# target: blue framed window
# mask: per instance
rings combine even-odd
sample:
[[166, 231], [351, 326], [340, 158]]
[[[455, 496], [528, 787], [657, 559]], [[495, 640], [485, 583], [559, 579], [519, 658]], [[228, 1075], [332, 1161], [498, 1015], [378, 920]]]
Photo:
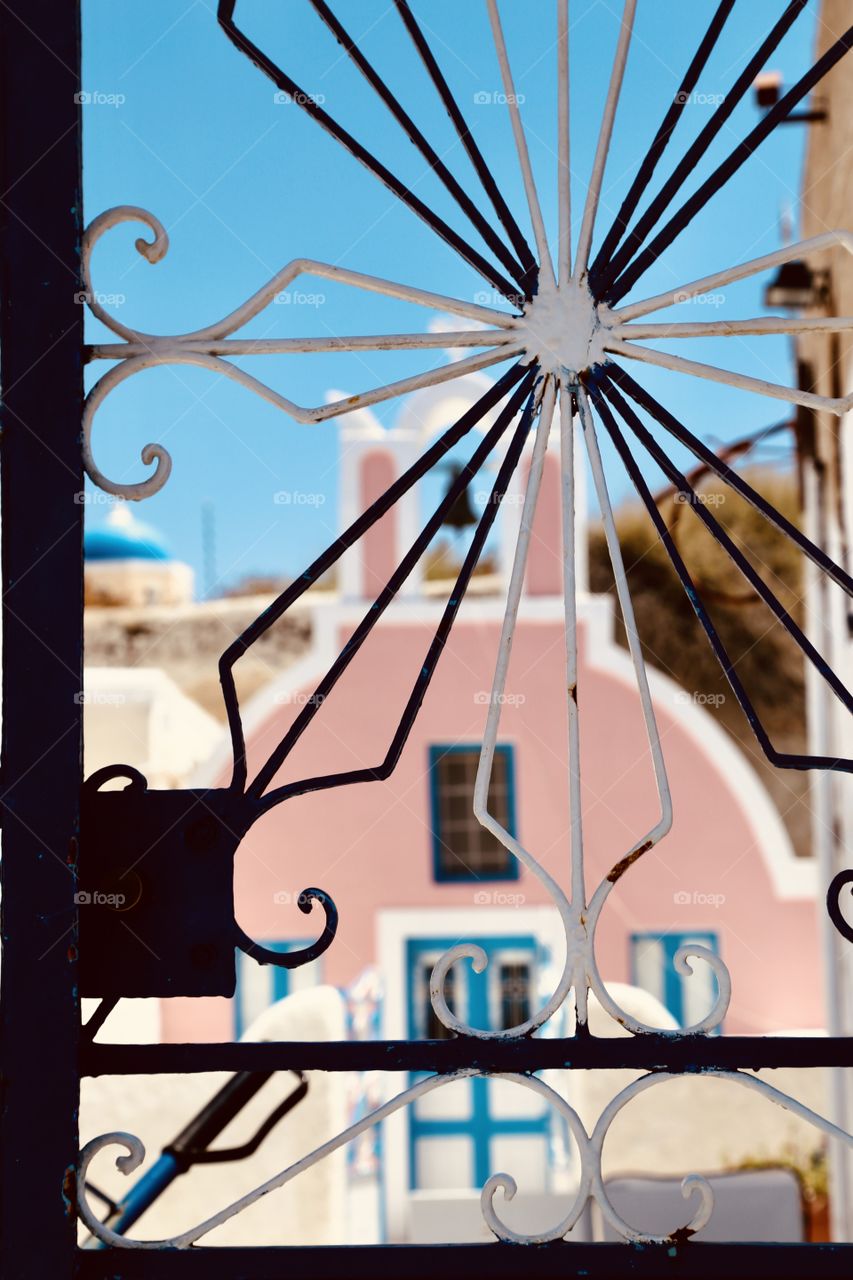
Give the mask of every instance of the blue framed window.
[[[439, 1090], [408, 1107], [410, 1188], [428, 1191], [481, 1188], [496, 1168], [511, 1167], [526, 1188], [541, 1191], [550, 1190], [551, 1163], [550, 1158], [553, 1115], [543, 1101], [516, 1086], [492, 1079], [479, 1078], [455, 1083], [450, 1093]], [[501, 1030], [527, 1020], [535, 1004], [540, 966], [549, 959], [532, 934], [476, 937], [491, 959], [485, 971], [477, 975], [467, 963], [454, 966], [449, 972], [445, 990], [451, 1010], [473, 1026]], [[435, 963], [457, 939], [452, 937], [410, 938], [406, 945], [408, 1038], [444, 1038], [451, 1034], [435, 1016], [429, 996], [430, 977]], [[410, 1075], [411, 1084], [422, 1077]]]
[[[436, 881], [516, 880], [519, 874], [518, 860], [491, 833], [482, 827], [473, 814], [473, 792], [481, 749], [479, 744], [431, 745], [429, 756], [434, 872]], [[489, 792], [489, 808], [499, 822], [515, 837], [516, 831], [515, 770], [514, 749], [510, 744], [496, 746]]]
[[[322, 958], [317, 958], [313, 963], [291, 970], [260, 964], [242, 951], [238, 951], [236, 956], [237, 964], [237, 977], [234, 1001], [235, 1038], [239, 1039], [253, 1022], [271, 1005], [296, 991], [319, 985], [322, 981]], [[272, 951], [284, 953], [302, 948], [306, 945], [306, 939], [264, 941], [263, 946]]]
[[717, 995], [716, 978], [707, 964], [696, 963], [692, 975], [681, 975], [675, 967], [675, 957], [680, 947], [693, 943], [700, 944], [715, 954], [720, 955], [718, 934], [714, 931], [695, 930], [687, 932], [644, 932], [631, 934], [631, 983], [655, 995], [682, 1027], [698, 1021], [708, 1013]]

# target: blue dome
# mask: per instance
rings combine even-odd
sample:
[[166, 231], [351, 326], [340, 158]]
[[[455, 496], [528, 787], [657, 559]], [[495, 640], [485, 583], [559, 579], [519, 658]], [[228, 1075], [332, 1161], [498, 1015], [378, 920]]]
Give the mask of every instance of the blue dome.
[[100, 528], [86, 531], [84, 538], [84, 556], [87, 561], [107, 561], [130, 560], [165, 561], [171, 560], [172, 556], [166, 544], [157, 531], [134, 517], [124, 504], [119, 504], [110, 514], [105, 525]]

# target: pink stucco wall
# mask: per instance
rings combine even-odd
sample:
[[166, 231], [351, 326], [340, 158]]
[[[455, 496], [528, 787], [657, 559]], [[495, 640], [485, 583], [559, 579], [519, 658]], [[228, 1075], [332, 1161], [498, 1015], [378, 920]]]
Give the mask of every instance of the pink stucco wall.
[[534, 517], [525, 584], [526, 593], [531, 596], [559, 596], [563, 587], [563, 572], [561, 518], [561, 478], [559, 457], [550, 451], [545, 457], [540, 491]]
[[[399, 765], [390, 780], [301, 797], [277, 808], [253, 829], [238, 854], [235, 883], [238, 920], [257, 939], [316, 936], [313, 921], [279, 899], [314, 884], [330, 892], [341, 912], [338, 936], [322, 961], [324, 981], [343, 985], [376, 959], [375, 913], [383, 907], [465, 906], [475, 913], [484, 884], [436, 884], [433, 879], [429, 808], [428, 749], [431, 743], [480, 742], [485, 718], [484, 691], [490, 684], [499, 631], [498, 622], [457, 624]], [[604, 980], [628, 981], [630, 932], [711, 928], [720, 934], [722, 956], [732, 972], [734, 992], [725, 1030], [733, 1034], [822, 1025], [815, 903], [778, 900], [735, 783], [665, 707], [658, 715], [675, 805], [675, 828], [659, 848], [649, 852], [623, 877], [603, 910], [596, 951]], [[518, 833], [521, 840], [564, 885], [569, 879], [565, 704], [555, 693], [564, 683], [564, 640], [559, 623], [525, 620], [517, 630], [507, 691], [525, 700], [504, 706], [500, 738], [516, 747]], [[583, 780], [589, 892], [656, 818], [655, 794], [636, 691], [619, 676], [590, 667], [582, 629], [580, 694], [583, 719]], [[432, 634], [433, 623], [381, 624], [295, 750], [279, 781], [377, 763], [384, 754]], [[227, 1001], [169, 1002], [164, 1010], [165, 1037], [229, 1037], [234, 1027]], [[271, 706], [268, 719], [249, 741], [250, 767], [261, 763], [299, 709], [294, 703]], [[535, 878], [523, 869], [516, 890], [530, 907], [549, 901]], [[725, 899], [716, 906], [693, 901], [694, 894]], [[692, 901], [681, 906], [675, 897], [686, 892]]]
[[[359, 545], [361, 561], [362, 593], [367, 598], [373, 598], [382, 588], [396, 568], [397, 560], [395, 553], [397, 541], [397, 509], [393, 506], [384, 516], [367, 530]], [[368, 510], [383, 494], [397, 478], [395, 460], [386, 449], [372, 449], [364, 457], [361, 463], [359, 491], [361, 510]]]

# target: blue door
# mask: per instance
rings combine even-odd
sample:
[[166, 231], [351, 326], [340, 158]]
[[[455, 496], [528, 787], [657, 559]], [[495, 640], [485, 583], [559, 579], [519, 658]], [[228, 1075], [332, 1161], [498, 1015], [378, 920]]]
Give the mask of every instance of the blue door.
[[[526, 1088], [506, 1081], [472, 1079], [443, 1086], [409, 1107], [410, 1186], [416, 1190], [480, 1189], [494, 1171], [511, 1169], [526, 1190], [547, 1190], [550, 1115], [542, 1100]], [[475, 974], [467, 960], [457, 964], [449, 975], [446, 993], [451, 1010], [472, 1026], [500, 1030], [526, 1021], [535, 1007], [540, 952], [532, 935], [476, 938], [490, 957], [483, 974]], [[429, 998], [429, 981], [434, 964], [459, 938], [410, 939], [407, 948], [409, 1038], [435, 1039], [450, 1035], [434, 1015]]]

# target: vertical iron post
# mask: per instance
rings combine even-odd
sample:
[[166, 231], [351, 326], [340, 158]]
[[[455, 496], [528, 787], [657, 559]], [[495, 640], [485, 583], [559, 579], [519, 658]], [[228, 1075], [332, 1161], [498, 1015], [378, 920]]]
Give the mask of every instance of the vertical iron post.
[[73, 1195], [78, 1103], [75, 868], [82, 747], [82, 481], [80, 438], [83, 310], [78, 269], [81, 222], [80, 17], [78, 0], [5, 0], [0, 9], [0, 375], [2, 383], [2, 444], [0, 448], [0, 492], [2, 496], [2, 847], [2, 1058], [0, 1235], [5, 1280], [70, 1280], [74, 1270], [76, 1229]]

